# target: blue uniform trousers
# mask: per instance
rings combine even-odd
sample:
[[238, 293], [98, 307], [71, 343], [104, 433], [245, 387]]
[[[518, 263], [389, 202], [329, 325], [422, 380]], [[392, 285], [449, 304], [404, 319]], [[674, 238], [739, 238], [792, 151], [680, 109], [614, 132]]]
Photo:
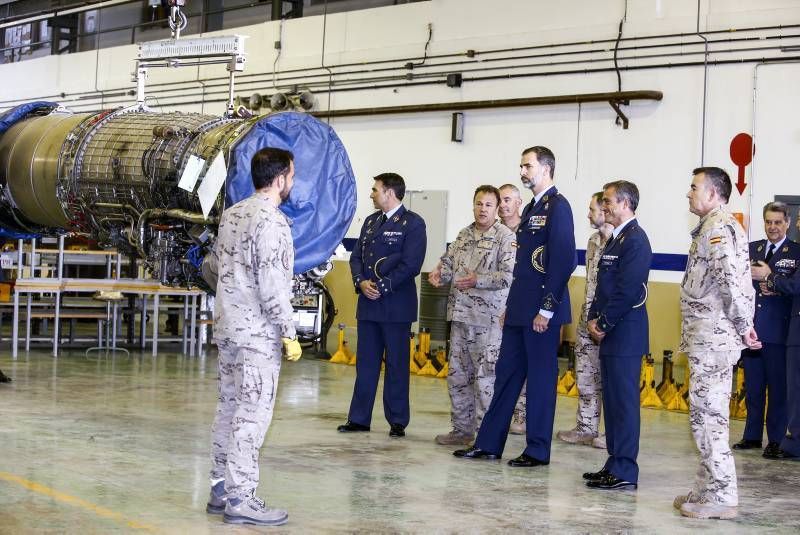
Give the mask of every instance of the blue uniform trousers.
[[800, 346], [789, 346], [787, 349], [786, 359], [787, 365], [787, 386], [788, 394], [787, 398], [788, 416], [788, 435], [784, 437], [780, 444], [781, 449], [788, 453], [800, 458]]
[[356, 368], [357, 374], [348, 419], [355, 423], [370, 426], [383, 355], [385, 350], [386, 363], [383, 390], [384, 413], [387, 421], [392, 424], [408, 425], [410, 419], [409, 400], [409, 380], [410, 350], [409, 337], [411, 322], [377, 322], [365, 320], [358, 320], [357, 327], [358, 338]]
[[639, 471], [637, 461], [640, 432], [640, 397], [639, 382], [641, 370], [641, 356], [615, 356], [601, 355], [600, 360], [603, 391], [603, 413], [605, 426], [607, 450], [610, 456], [603, 467], [616, 477], [637, 484]]
[[495, 370], [496, 375], [493, 398], [484, 418], [474, 446], [499, 455], [503, 452], [515, 406], [523, 385], [527, 378], [527, 414], [526, 429], [527, 443], [524, 453], [541, 461], [549, 461], [555, 410], [558, 373], [557, 353], [560, 336], [560, 325], [552, 325], [542, 334], [533, 331], [531, 325], [523, 326], [504, 326], [499, 358]]
[[743, 439], [762, 441], [765, 407], [766, 404], [766, 424], [768, 441], [780, 443], [786, 432], [787, 420], [787, 406], [786, 345], [765, 343], [760, 351], [743, 351], [743, 360], [745, 372], [746, 404], [747, 410], [746, 424], [743, 435]]

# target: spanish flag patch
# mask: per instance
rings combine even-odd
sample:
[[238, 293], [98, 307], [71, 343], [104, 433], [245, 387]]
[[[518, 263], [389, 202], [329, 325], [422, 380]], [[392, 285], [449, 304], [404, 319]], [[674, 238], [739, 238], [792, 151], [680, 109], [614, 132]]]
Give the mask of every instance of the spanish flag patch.
[[725, 243], [724, 237], [720, 236], [714, 236], [709, 239], [709, 244], [711, 245], [715, 245]]

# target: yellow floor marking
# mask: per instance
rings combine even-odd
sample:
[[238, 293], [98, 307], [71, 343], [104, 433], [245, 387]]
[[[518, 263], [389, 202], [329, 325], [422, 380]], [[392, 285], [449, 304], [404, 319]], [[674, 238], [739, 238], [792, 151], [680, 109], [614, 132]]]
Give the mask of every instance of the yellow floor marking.
[[100, 517], [112, 520], [123, 524], [130, 528], [144, 530], [151, 532], [157, 532], [156, 528], [153, 526], [126, 519], [122, 514], [82, 499], [56, 490], [43, 485], [23, 478], [10, 473], [0, 471], [0, 479], [8, 482], [17, 484], [29, 490], [52, 498], [60, 502], [90, 511]]

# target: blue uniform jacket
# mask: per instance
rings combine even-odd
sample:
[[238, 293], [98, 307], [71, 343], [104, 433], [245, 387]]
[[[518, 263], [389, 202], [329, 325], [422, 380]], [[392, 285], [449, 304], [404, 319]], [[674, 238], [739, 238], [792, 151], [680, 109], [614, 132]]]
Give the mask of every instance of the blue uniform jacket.
[[647, 284], [652, 257], [651, 247], [647, 235], [634, 218], [625, 226], [617, 237], [607, 243], [602, 253], [598, 269], [598, 282], [593, 302], [588, 315], [588, 320], [597, 319], [598, 328], [607, 334], [600, 344], [600, 354], [641, 358], [641, 356], [649, 352], [649, 329], [648, 316], [645, 304], [647, 299]]
[[786, 341], [786, 346], [800, 346], [800, 269], [797, 269], [791, 277], [784, 276], [776, 273], [771, 274], [768, 278], [767, 285], [771, 291], [776, 291], [782, 294], [792, 296], [791, 318]]
[[[754, 322], [754, 326], [759, 338], [762, 342], [782, 345], [786, 343], [792, 304], [792, 299], [790, 295], [765, 295], [761, 292], [759, 282], [753, 281], [756, 292], [756, 302]], [[773, 255], [768, 264], [772, 272], [785, 277], [791, 277], [800, 263], [800, 244], [792, 241], [787, 238], [781, 246]], [[750, 242], [749, 253], [751, 262], [764, 261], [769, 241], [765, 240]]]
[[517, 250], [514, 276], [506, 306], [505, 324], [512, 326], [530, 325], [540, 309], [553, 312], [552, 325], [559, 325], [571, 322], [571, 310], [567, 283], [577, 264], [577, 256], [575, 247], [573, 215], [568, 201], [553, 187], [534, 205], [532, 201], [525, 207], [517, 233]]
[[417, 293], [415, 278], [420, 272], [426, 251], [427, 240], [424, 220], [417, 214], [401, 206], [395, 214], [381, 226], [378, 221], [383, 212], [377, 211], [366, 218], [357, 243], [352, 252], [350, 260], [350, 267], [356, 292], [360, 294], [359, 283], [364, 280], [373, 280], [376, 284], [382, 296], [376, 301], [359, 294], [356, 317], [360, 320], [384, 322], [412, 322], [417, 320]]

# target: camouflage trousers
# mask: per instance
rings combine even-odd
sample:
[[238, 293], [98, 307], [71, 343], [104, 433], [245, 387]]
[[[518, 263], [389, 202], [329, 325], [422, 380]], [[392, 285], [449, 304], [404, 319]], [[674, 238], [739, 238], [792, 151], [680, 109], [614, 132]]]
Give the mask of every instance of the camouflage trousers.
[[703, 499], [711, 503], [729, 506], [738, 506], [737, 480], [734, 460], [729, 444], [729, 403], [731, 392], [732, 368], [739, 358], [740, 351], [693, 351], [688, 353], [690, 378], [689, 393], [691, 430], [700, 453], [700, 462], [694, 486], [691, 492], [691, 498]]
[[525, 381], [522, 386], [522, 390], [515, 406], [513, 415], [512, 419], [512, 423], [522, 425], [526, 425], [526, 403], [527, 381]]
[[579, 392], [576, 424], [577, 432], [591, 434], [596, 437], [599, 433], [599, 425], [602, 402], [601, 398], [602, 387], [600, 367], [599, 346], [591, 340], [585, 323], [581, 323], [577, 330], [577, 341], [575, 351], [575, 368], [577, 387]]
[[224, 479], [226, 491], [230, 497], [241, 498], [254, 493], [259, 481], [259, 451], [272, 419], [282, 355], [279, 340], [260, 351], [228, 341], [218, 341], [219, 362], [218, 399], [216, 414], [212, 428], [212, 467], [210, 475], [212, 481]]
[[474, 326], [455, 321], [451, 325], [449, 368], [447, 380], [451, 403], [451, 417], [454, 430], [463, 434], [474, 434], [479, 427], [493, 397], [495, 377], [495, 367], [499, 353], [502, 331], [498, 325], [484, 326]]

